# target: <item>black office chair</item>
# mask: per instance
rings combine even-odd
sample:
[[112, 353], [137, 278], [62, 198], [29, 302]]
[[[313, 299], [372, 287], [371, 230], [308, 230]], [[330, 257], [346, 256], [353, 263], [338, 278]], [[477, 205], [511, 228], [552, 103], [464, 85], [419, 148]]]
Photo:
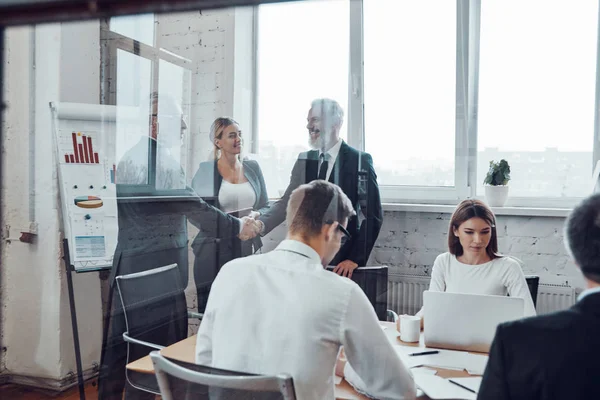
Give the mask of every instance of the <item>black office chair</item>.
[[[177, 263], [138, 273], [116, 276], [116, 284], [124, 312], [126, 327], [123, 337], [127, 344], [127, 363], [131, 362], [146, 356], [153, 350], [158, 350], [187, 338], [188, 322], [189, 317], [201, 318], [200, 314], [188, 312], [184, 290], [180, 277]], [[155, 375], [126, 370], [126, 377], [128, 381], [134, 388], [156, 394], [160, 394]]]
[[531, 275], [527, 275], [525, 276], [527, 283], [533, 302], [535, 309], [537, 306], [537, 298], [539, 283], [539, 276]]
[[[353, 271], [352, 278], [350, 278], [361, 287], [374, 308], [380, 322], [389, 320], [387, 306], [388, 276], [388, 266], [366, 266], [364, 267], [359, 267]], [[335, 268], [332, 266], [328, 266], [327, 268], [330, 272]]]
[[265, 376], [218, 369], [201, 365], [189, 363], [164, 357], [157, 351], [152, 351], [151, 356], [163, 400], [207, 400], [211, 399], [228, 400], [295, 400], [296, 396], [292, 377], [287, 374], [280, 374], [273, 376]]

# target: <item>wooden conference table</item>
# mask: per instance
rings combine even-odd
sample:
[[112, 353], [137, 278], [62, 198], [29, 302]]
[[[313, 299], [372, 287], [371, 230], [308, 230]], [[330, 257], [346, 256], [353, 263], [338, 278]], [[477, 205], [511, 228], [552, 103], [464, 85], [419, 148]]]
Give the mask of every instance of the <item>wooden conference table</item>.
[[[178, 342], [159, 351], [161, 354], [167, 357], [174, 359], [191, 363], [195, 363], [196, 334]], [[366, 397], [356, 392], [349, 383], [343, 379], [335, 388], [335, 395], [337, 400], [370, 400]], [[420, 343], [409, 343], [403, 342], [397, 337], [395, 323], [387, 322], [381, 322], [386, 334], [395, 344], [424, 348], [423, 337], [421, 333]], [[153, 365], [149, 355], [128, 364], [127, 369], [143, 373], [154, 374]], [[437, 376], [444, 378], [463, 377], [474, 376], [469, 374], [464, 370], [454, 370], [430, 367], [437, 371]], [[425, 400], [430, 398], [427, 395], [418, 398]]]

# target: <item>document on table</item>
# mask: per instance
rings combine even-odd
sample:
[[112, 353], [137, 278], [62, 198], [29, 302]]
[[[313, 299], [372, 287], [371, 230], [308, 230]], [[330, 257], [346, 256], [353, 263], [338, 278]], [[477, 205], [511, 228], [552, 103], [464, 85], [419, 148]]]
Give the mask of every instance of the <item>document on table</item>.
[[[449, 350], [442, 350], [426, 348], [420, 348], [396, 345], [394, 348], [404, 364], [409, 368], [420, 366], [426, 366], [461, 370], [465, 369], [465, 365], [471, 365], [467, 359], [468, 353], [459, 351]], [[414, 356], [410, 356], [411, 353], [425, 351], [427, 350], [436, 350], [440, 352], [436, 354]]]
[[474, 391], [475, 392], [479, 392], [479, 389], [482, 381], [482, 377], [466, 377], [462, 378], [449, 378], [448, 380], [452, 381], [463, 386], [468, 388]]
[[467, 353], [466, 362], [464, 367], [470, 375], [483, 375], [488, 361], [489, 357], [488, 355], [477, 354]]
[[414, 367], [416, 368], [412, 368], [411, 371], [413, 374], [418, 373], [434, 375], [438, 372], [437, 371], [433, 369], [425, 367]]
[[457, 385], [452, 383], [448, 380], [435, 375], [423, 374], [415, 374], [414, 378], [416, 385], [432, 399], [455, 399], [476, 400], [477, 395]]

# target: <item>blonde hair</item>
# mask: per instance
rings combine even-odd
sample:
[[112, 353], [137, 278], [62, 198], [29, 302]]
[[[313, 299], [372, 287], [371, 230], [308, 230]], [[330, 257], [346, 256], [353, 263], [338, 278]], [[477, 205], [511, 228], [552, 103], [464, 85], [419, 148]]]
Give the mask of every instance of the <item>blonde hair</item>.
[[[235, 120], [229, 117], [220, 117], [215, 119], [211, 126], [210, 130], [209, 137], [214, 147], [214, 159], [217, 160], [220, 156], [220, 148], [218, 148], [215, 142], [216, 139], [220, 139], [225, 128], [226, 128], [232, 125], [239, 125]], [[240, 153], [239, 159], [242, 159]], [[243, 139], [242, 142], [243, 145]]]

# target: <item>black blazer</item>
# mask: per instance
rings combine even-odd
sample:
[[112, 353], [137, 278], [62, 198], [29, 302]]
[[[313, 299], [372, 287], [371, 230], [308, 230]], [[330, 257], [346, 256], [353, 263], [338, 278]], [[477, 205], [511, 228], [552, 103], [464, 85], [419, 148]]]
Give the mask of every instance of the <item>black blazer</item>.
[[[218, 198], [219, 192], [223, 179], [218, 170], [217, 165], [217, 160], [201, 163], [192, 181], [191, 186], [199, 196], [214, 206], [220, 209]], [[244, 175], [253, 188], [256, 195], [256, 200], [253, 206], [253, 210], [258, 210], [262, 215], [268, 208], [268, 195], [262, 172], [257, 161], [253, 160], [243, 160]], [[198, 253], [204, 241], [212, 236], [201, 230], [192, 243], [193, 250]], [[259, 235], [252, 240], [255, 251], [263, 246]], [[229, 238], [221, 236], [220, 239]]]
[[[331, 262], [331, 266], [347, 259], [354, 261], [360, 266], [364, 266], [367, 262], [382, 225], [383, 214], [376, 174], [374, 170], [371, 155], [357, 150], [342, 142], [339, 153], [328, 181], [338, 185], [349, 198], [353, 205], [357, 215], [349, 220], [347, 228], [352, 237], [345, 244]], [[300, 153], [291, 173], [290, 183], [283, 197], [273, 204], [270, 209], [258, 218], [265, 224], [265, 233], [269, 232], [285, 220], [287, 204], [292, 191], [302, 184], [309, 183], [318, 177], [319, 150], [312, 150], [307, 152]], [[365, 218], [358, 224], [358, 216], [361, 212]]]
[[567, 399], [600, 399], [600, 293], [594, 293], [586, 296], [569, 309], [564, 311], [503, 324], [498, 327], [490, 352], [490, 356], [477, 399], [513, 399], [534, 400]]

